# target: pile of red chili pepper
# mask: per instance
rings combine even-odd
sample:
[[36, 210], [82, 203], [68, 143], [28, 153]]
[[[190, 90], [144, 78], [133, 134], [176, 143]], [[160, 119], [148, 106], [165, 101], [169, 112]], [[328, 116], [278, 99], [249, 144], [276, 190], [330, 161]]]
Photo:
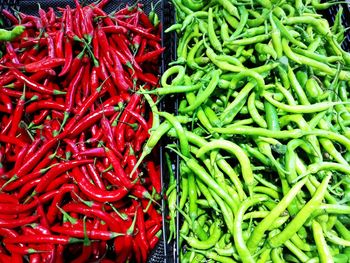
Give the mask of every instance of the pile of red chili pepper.
[[159, 59], [163, 49], [160, 43], [161, 25], [154, 25], [142, 9], [142, 5], [128, 6], [109, 15], [101, 9], [109, 2], [104, 0], [99, 3], [82, 6], [77, 0], [74, 7], [44, 10], [39, 7], [39, 17], [20, 13], [15, 16], [3, 9], [3, 14], [15, 25], [25, 26], [24, 32], [14, 40], [0, 43], [6, 51], [0, 61], [0, 258], [0, 262], [96, 262], [145, 262], [149, 254], [156, 245], [161, 234], [162, 217], [157, 199], [161, 190], [158, 156], [156, 148], [131, 175], [148, 138], [153, 119], [149, 106], [150, 96], [139, 93], [138, 89], [146, 90], [158, 85]]

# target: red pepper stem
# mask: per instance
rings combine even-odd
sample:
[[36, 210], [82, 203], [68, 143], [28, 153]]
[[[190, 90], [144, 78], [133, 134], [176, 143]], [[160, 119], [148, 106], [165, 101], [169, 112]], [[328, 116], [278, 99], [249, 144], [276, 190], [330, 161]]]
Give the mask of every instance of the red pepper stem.
[[69, 117], [70, 113], [70, 112], [65, 111], [64, 113], [64, 117], [62, 122], [60, 126], [60, 130], [57, 132], [59, 133], [61, 132], [67, 121]]
[[92, 207], [94, 203], [93, 201], [87, 201], [83, 199], [75, 192], [72, 193], [79, 199], [80, 203], [81, 202], [87, 206], [90, 207]]
[[25, 94], [26, 88], [26, 84], [24, 84], [23, 87], [23, 92], [20, 98], [20, 100], [25, 101]]
[[86, 216], [84, 216], [83, 221], [83, 226], [84, 236], [84, 240], [83, 245], [86, 246], [90, 246], [91, 244], [91, 242], [88, 237], [86, 226]]
[[137, 213], [135, 212], [134, 218], [131, 225], [127, 231], [126, 234], [130, 236], [134, 233], [136, 222], [137, 217]]
[[111, 239], [116, 238], [114, 237], [125, 236], [125, 234], [124, 233], [120, 233], [112, 232], [111, 235]]
[[[143, 211], [145, 213], [147, 213], [149, 208], [151, 207], [153, 200], [151, 199], [149, 199], [149, 201], [146, 207]], [[151, 194], [152, 198], [156, 192], [156, 190], [153, 186], [152, 191], [152, 196]]]
[[90, 43], [92, 39], [92, 37], [89, 42], [86, 42], [85, 39], [80, 40], [78, 37], [79, 41], [80, 41], [84, 43], [84, 49], [86, 48], [91, 56], [92, 59], [95, 67], [99, 67], [99, 62], [96, 58], [90, 47]]
[[144, 147], [141, 155], [138, 160], [133, 169], [130, 173], [130, 175], [134, 174], [145, 158], [147, 156], [150, 154], [153, 148], [151, 148], [146, 145], [144, 146], [146, 147]]
[[10, 178], [6, 183], [4, 183], [0, 189], [0, 192], [2, 192], [2, 191], [5, 187], [19, 178], [16, 174]]
[[68, 244], [82, 243], [82, 239], [76, 238], [69, 238], [69, 240]]
[[109, 204], [113, 210], [122, 220], [126, 221], [128, 218], [128, 216], [124, 213], [120, 213], [115, 207], [112, 203], [109, 203]]
[[65, 211], [60, 207], [57, 204], [56, 206], [63, 215], [64, 217], [63, 216], [63, 221], [65, 222], [69, 221], [72, 225], [73, 223], [73, 225], [78, 223], [78, 220], [72, 217]]

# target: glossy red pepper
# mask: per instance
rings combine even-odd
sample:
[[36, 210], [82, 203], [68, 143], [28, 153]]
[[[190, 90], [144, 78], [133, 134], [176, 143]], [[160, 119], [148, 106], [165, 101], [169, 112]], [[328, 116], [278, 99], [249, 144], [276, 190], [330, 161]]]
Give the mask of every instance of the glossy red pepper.
[[103, 190], [90, 183], [86, 178], [81, 172], [79, 169], [74, 169], [73, 172], [73, 176], [75, 180], [78, 184], [81, 191], [87, 196], [91, 199], [96, 201], [103, 202], [112, 202], [117, 201], [121, 199], [125, 196], [127, 195], [128, 191], [126, 188], [120, 188], [116, 190], [110, 191]]
[[73, 53], [71, 39], [67, 38], [65, 38], [64, 45], [64, 65], [61, 71], [58, 76], [63, 76], [68, 73], [72, 64], [73, 58]]

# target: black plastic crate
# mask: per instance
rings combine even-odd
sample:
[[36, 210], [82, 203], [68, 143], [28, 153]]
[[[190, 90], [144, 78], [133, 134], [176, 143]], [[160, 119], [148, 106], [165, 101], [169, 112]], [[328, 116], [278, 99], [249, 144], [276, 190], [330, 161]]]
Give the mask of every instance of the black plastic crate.
[[[343, 7], [343, 11], [342, 22], [345, 28], [349, 28], [350, 26], [350, 1], [348, 0], [347, 0], [348, 4], [343, 3], [341, 6]], [[324, 15], [330, 23], [332, 25], [334, 21], [334, 19], [339, 9], [339, 6], [341, 5], [333, 5], [328, 9], [324, 11]], [[350, 51], [350, 30], [347, 30], [345, 33], [346, 38], [342, 44], [342, 46], [346, 51]]]
[[[5, 9], [13, 13], [16, 11], [20, 11], [30, 15], [38, 15], [38, 4], [42, 9], [46, 10], [51, 6], [55, 11], [59, 7], [64, 7], [68, 5], [75, 8], [74, 0], [40, 0], [36, 1], [32, 0], [0, 0], [0, 10]], [[137, 3], [143, 3], [143, 10], [147, 13], [151, 12], [152, 6], [155, 6], [155, 11], [158, 15], [162, 25], [170, 25], [173, 21], [168, 19], [172, 17], [172, 9], [170, 6], [168, 1], [158, 0], [120, 0], [116, 1], [112, 0], [102, 9], [108, 13], [121, 9], [127, 5], [131, 6]], [[173, 262], [173, 244], [169, 244], [163, 240], [167, 240], [167, 226], [163, 223], [163, 234], [155, 248], [150, 254], [147, 262], [150, 263]], [[160, 73], [165, 72], [165, 67], [171, 58], [169, 55], [173, 53], [168, 51], [162, 55], [160, 69]], [[162, 178], [162, 184], [166, 184], [167, 179], [166, 170], [164, 170], [163, 161], [163, 150], [161, 145], [160, 156], [160, 165], [162, 168], [161, 172]], [[169, 39], [165, 39], [162, 31], [162, 46], [168, 47], [173, 43]], [[166, 222], [166, 204], [164, 198], [162, 201], [163, 222]], [[79, 0], [82, 5], [86, 5], [97, 1], [95, 0]], [[170, 110], [168, 103], [164, 103], [160, 106], [163, 108], [165, 107]], [[10, 26], [10, 22], [5, 20], [5, 26]]]
[[[166, 44], [166, 50], [164, 55], [163, 64], [165, 63], [165, 66], [163, 66], [163, 73], [166, 69], [170, 62], [176, 61], [177, 57], [177, 35], [175, 31], [164, 34], [164, 30], [176, 23], [175, 7], [172, 3], [172, 0], [165, 0], [164, 6], [168, 9], [172, 9], [169, 12], [167, 9], [167, 14], [171, 14], [168, 17], [164, 18], [164, 29], [163, 31], [164, 37], [162, 41]], [[350, 52], [350, 0], [345, 0], [347, 3], [333, 5], [329, 8], [325, 10], [319, 11], [323, 16], [324, 18], [328, 20], [330, 26], [332, 26], [334, 22], [336, 16], [341, 5], [343, 7], [342, 24], [347, 29], [345, 32], [345, 38], [342, 44], [342, 47], [345, 51]], [[180, 255], [180, 251], [184, 249], [184, 247], [180, 247], [179, 243], [180, 229], [180, 225], [183, 221], [182, 217], [177, 210], [176, 226], [176, 230], [177, 230], [175, 243], [171, 244], [172, 258], [168, 262], [181, 263]], [[173, 155], [173, 161], [175, 177], [177, 182], [179, 182], [180, 177], [180, 173], [179, 169], [180, 165], [180, 159], [178, 155]], [[172, 107], [171, 113], [177, 113], [178, 107], [178, 98], [166, 101], [168, 108]], [[180, 192], [180, 187], [178, 183], [176, 189], [178, 194]], [[178, 207], [179, 203], [179, 195], [177, 197], [176, 204]], [[163, 170], [166, 169], [163, 163]], [[320, 2], [326, 2], [328, 1], [322, 0]]]

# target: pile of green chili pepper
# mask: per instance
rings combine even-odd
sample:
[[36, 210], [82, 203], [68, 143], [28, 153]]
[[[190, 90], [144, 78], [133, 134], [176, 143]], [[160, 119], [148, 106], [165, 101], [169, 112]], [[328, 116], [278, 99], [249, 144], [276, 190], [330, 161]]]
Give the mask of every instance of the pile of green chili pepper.
[[[231, 1], [173, 0], [177, 23], [166, 30], [178, 32], [177, 57], [161, 78], [162, 87], [151, 92], [160, 95], [178, 95], [179, 101], [178, 114], [159, 112], [153, 104], [154, 115], [164, 120], [154, 122], [149, 142], [156, 141], [165, 134], [179, 143], [166, 146], [180, 157], [180, 177], [178, 182], [172, 173], [171, 157], [167, 158], [170, 174], [170, 182], [167, 192], [169, 215], [170, 240], [176, 237], [176, 217], [181, 216], [179, 234], [180, 262], [349, 262], [350, 258], [350, 132], [350, 102], [348, 98], [350, 85], [350, 55], [340, 47], [346, 30], [341, 24], [342, 8], [338, 12], [332, 27], [318, 11], [329, 7], [336, 2], [321, 3], [316, 0], [269, 0], [261, 1], [237, 0]], [[146, 145], [144, 155], [152, 145]]]

